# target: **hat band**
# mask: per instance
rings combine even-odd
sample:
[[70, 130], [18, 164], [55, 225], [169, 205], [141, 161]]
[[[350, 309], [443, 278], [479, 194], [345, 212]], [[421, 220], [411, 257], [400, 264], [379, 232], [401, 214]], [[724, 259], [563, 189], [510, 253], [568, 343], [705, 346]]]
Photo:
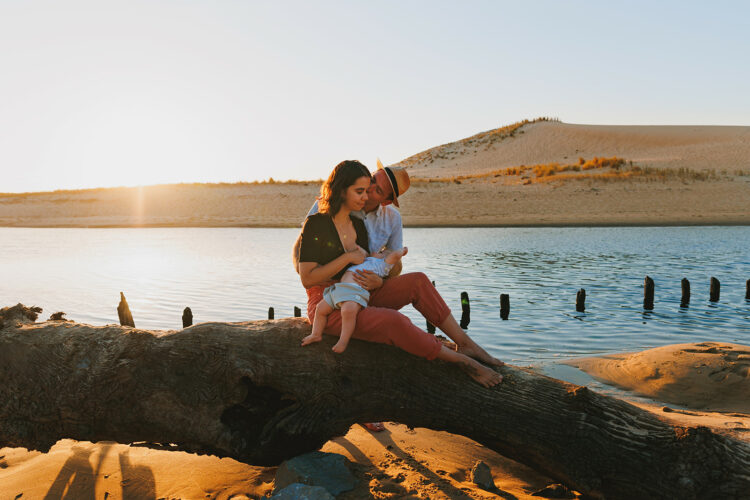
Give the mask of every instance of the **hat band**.
[[394, 198], [398, 198], [399, 194], [398, 184], [394, 175], [389, 167], [384, 167], [383, 169], [386, 173], [392, 185], [394, 193]]

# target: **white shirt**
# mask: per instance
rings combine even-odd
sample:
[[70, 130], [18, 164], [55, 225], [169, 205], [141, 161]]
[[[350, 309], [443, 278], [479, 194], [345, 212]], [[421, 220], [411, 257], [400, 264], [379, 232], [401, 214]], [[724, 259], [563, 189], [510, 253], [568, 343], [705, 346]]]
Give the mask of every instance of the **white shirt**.
[[[379, 205], [377, 209], [366, 214], [364, 210], [355, 212], [351, 212], [351, 214], [363, 220], [368, 233], [368, 243], [370, 248], [370, 252], [377, 252], [384, 248], [392, 250], [397, 250], [403, 248], [402, 221], [401, 216], [398, 210], [391, 204], [385, 206]], [[317, 199], [306, 216], [308, 217], [318, 212], [318, 202]]]

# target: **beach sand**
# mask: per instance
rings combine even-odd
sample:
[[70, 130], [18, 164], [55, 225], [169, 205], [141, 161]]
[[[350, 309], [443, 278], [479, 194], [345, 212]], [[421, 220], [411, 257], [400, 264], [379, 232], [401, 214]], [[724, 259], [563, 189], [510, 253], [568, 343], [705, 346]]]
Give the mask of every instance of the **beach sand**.
[[[750, 224], [750, 127], [671, 127], [574, 125], [557, 122], [539, 122], [524, 125], [512, 137], [489, 133], [484, 139], [469, 138], [437, 147], [400, 162], [414, 179], [411, 187], [400, 200], [404, 226], [558, 226]], [[0, 195], [0, 226], [31, 227], [299, 227], [319, 191], [320, 181], [294, 183], [238, 184], [188, 184]], [[625, 178], [606, 176], [611, 170], [558, 174], [541, 180], [529, 175], [486, 175], [498, 169], [523, 165], [577, 163], [579, 156], [589, 160], [596, 158], [617, 156], [640, 167], [656, 169], [655, 174]], [[582, 178], [591, 172], [605, 174], [602, 178]], [[450, 180], [456, 176], [480, 176]]]
[[[47, 454], [13, 447], [0, 449], [0, 498], [62, 498], [146, 498], [257, 498], [271, 495], [276, 467], [252, 467], [231, 459], [104, 442], [94, 444], [62, 439]], [[531, 494], [555, 482], [527, 467], [506, 458], [467, 438], [422, 428], [414, 429], [395, 423], [387, 423], [385, 433], [371, 433], [358, 424], [353, 425], [345, 436], [330, 440], [321, 451], [343, 454], [355, 464], [352, 469], [359, 482], [354, 490], [339, 495], [339, 499], [378, 498], [507, 498], [532, 499]], [[737, 439], [750, 441], [750, 347], [734, 344], [706, 342], [666, 346], [637, 353], [571, 360], [567, 363], [581, 368], [600, 380], [654, 399], [650, 402], [635, 397], [634, 404], [676, 425], [704, 426]], [[486, 492], [471, 482], [471, 469], [478, 460], [490, 466], [498, 492]]]

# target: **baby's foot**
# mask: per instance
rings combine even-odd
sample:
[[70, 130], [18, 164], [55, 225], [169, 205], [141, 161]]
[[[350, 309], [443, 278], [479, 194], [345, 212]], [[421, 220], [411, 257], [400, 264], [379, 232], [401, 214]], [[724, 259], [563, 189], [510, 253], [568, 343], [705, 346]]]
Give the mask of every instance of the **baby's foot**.
[[302, 341], [301, 345], [304, 346], [308, 345], [312, 343], [321, 341], [322, 339], [322, 334], [315, 334], [311, 333], [311, 334], [303, 338]]
[[394, 251], [388, 254], [384, 259], [386, 263], [392, 265], [399, 261], [400, 259], [408, 253], [408, 247], [404, 247], [399, 250]]
[[338, 341], [332, 348], [333, 351], [337, 353], [342, 353], [346, 350], [347, 346], [347, 342]]

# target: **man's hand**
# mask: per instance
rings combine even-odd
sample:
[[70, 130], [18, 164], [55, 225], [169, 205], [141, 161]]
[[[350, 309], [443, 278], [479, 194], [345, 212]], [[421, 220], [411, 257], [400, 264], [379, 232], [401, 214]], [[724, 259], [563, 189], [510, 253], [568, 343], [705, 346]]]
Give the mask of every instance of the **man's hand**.
[[358, 270], [354, 273], [353, 277], [356, 282], [365, 289], [369, 291], [376, 289], [383, 285], [383, 279], [373, 272], [366, 270]]
[[368, 254], [361, 246], [357, 245], [356, 249], [351, 251], [347, 252], [351, 264], [357, 265], [363, 263]]

